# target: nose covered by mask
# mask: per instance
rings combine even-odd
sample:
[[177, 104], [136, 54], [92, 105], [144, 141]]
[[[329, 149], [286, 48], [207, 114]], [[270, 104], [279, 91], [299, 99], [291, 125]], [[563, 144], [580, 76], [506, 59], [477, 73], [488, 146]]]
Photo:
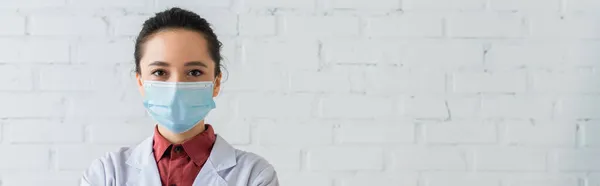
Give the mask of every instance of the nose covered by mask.
[[172, 82], [150, 81], [144, 81], [143, 87], [145, 92], [144, 99], [144, 105], [151, 117], [155, 120], [162, 126], [175, 133], [182, 133], [189, 130], [206, 117], [209, 112], [216, 107], [213, 97], [213, 91], [214, 83], [210, 81], [196, 82]]

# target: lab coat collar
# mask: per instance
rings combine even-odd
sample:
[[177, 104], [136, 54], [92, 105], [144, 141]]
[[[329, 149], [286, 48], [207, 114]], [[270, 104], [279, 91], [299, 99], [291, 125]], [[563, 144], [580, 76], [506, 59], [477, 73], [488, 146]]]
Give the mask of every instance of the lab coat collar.
[[[225, 170], [236, 165], [236, 158], [235, 149], [227, 142], [221, 137], [218, 134], [208, 159], [217, 171]], [[139, 144], [133, 149], [131, 154], [126, 162], [129, 165], [136, 168], [141, 169], [151, 162], [154, 163], [157, 161], [152, 157], [152, 145], [153, 141], [151, 137], [146, 139]]]
[[[133, 182], [140, 181], [134, 185], [155, 185], [151, 183], [158, 183], [160, 186], [160, 177], [155, 159], [152, 152], [153, 138], [149, 137], [136, 146], [131, 152], [131, 154], [127, 160], [126, 164], [139, 170], [140, 170], [140, 175], [137, 180], [129, 180]], [[218, 172], [232, 167], [236, 165], [236, 151], [231, 145], [218, 135], [217, 134], [216, 139], [207, 162], [201, 169], [201, 171], [196, 179], [200, 178], [201, 174], [208, 174], [218, 176]], [[141, 184], [141, 182], [150, 182], [148, 183]]]
[[237, 164], [236, 157], [236, 153], [235, 148], [218, 135], [217, 136], [209, 157], [208, 159], [217, 171], [220, 171], [225, 170], [234, 166]]

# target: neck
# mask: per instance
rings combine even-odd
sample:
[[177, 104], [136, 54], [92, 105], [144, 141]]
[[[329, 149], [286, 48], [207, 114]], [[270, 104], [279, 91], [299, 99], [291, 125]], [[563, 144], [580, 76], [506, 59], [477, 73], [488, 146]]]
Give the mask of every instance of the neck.
[[158, 132], [166, 139], [170, 142], [174, 144], [180, 144], [193, 137], [203, 132], [204, 132], [205, 128], [204, 120], [202, 120], [191, 129], [185, 132], [178, 134], [179, 133], [174, 133], [165, 128], [160, 125], [158, 125]]

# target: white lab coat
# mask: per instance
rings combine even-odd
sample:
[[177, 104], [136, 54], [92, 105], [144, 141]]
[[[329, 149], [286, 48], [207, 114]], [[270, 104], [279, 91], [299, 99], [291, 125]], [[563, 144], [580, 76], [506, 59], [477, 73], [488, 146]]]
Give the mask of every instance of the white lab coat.
[[[267, 161], [259, 156], [252, 153], [242, 151], [234, 148], [218, 135], [209, 157], [195, 179], [193, 186], [279, 186], [275, 170]], [[123, 148], [116, 152], [109, 153], [103, 157], [94, 161], [89, 169], [86, 171], [81, 179], [81, 186], [161, 186], [161, 182], [155, 159], [152, 151], [153, 141], [152, 136], [133, 148]]]

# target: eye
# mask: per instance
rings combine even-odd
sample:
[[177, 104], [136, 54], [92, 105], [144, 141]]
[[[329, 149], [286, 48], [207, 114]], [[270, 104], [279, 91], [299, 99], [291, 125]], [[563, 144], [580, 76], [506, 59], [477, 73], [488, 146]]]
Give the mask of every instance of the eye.
[[202, 71], [198, 70], [192, 70], [188, 72], [188, 75], [196, 77], [200, 76], [204, 73]]
[[157, 76], [161, 77], [159, 76], [163, 76], [167, 73], [163, 70], [161, 69], [159, 69], [154, 71], [153, 70], [152, 75]]

